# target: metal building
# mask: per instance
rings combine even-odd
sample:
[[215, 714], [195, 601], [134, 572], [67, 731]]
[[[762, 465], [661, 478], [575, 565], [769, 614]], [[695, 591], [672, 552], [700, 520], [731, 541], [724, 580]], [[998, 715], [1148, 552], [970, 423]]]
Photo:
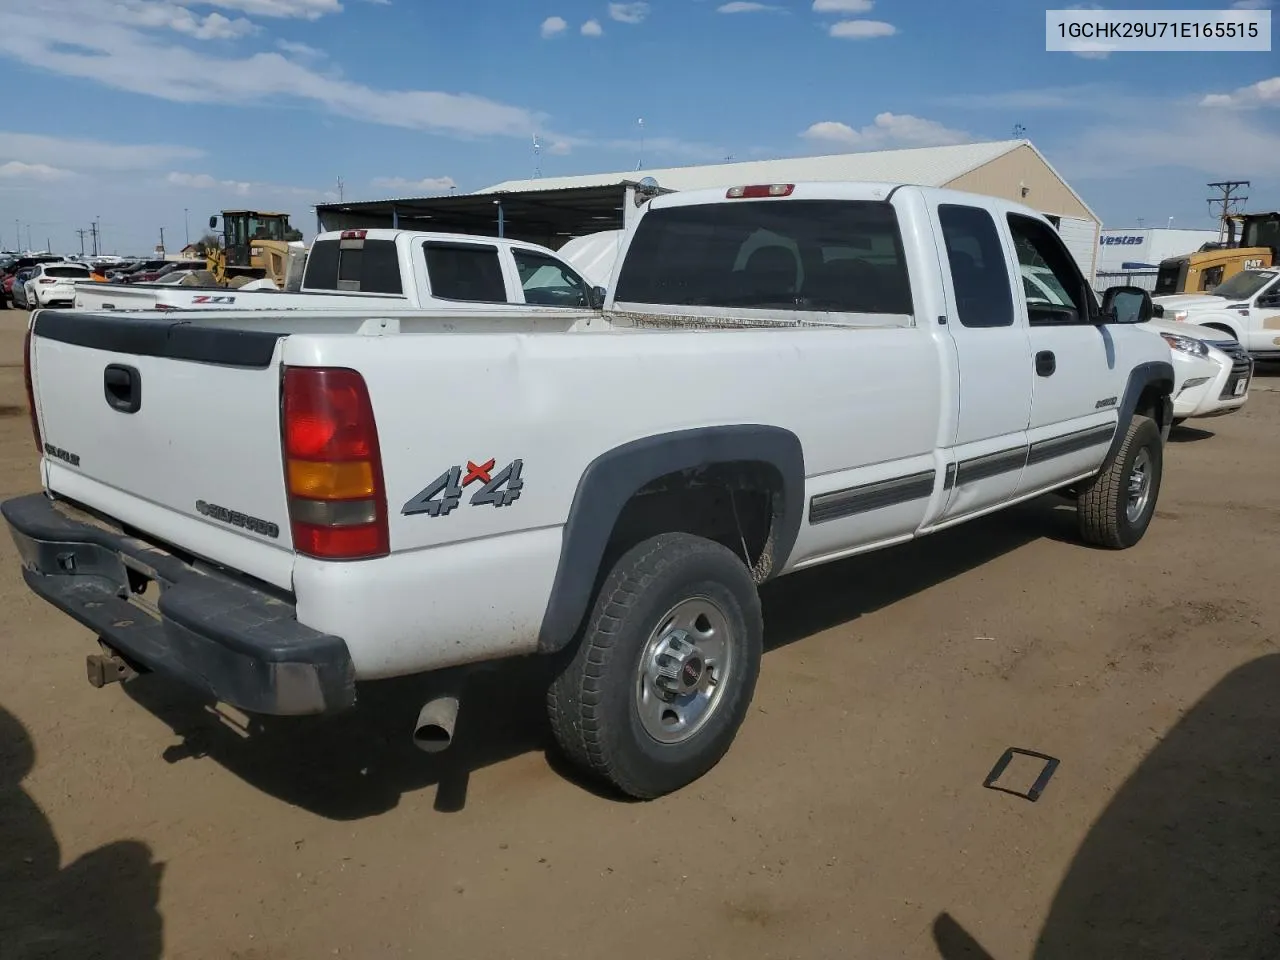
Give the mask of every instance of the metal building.
[[634, 204], [629, 202], [636, 183], [645, 177], [653, 177], [662, 189], [676, 191], [751, 183], [856, 180], [900, 182], [962, 190], [1021, 202], [1047, 215], [1055, 224], [1085, 273], [1092, 280], [1096, 267], [1100, 219], [1027, 139], [946, 146], [701, 165], [503, 182], [472, 194], [319, 205], [316, 209], [322, 229], [395, 226], [508, 236], [557, 248], [572, 236], [624, 227]]

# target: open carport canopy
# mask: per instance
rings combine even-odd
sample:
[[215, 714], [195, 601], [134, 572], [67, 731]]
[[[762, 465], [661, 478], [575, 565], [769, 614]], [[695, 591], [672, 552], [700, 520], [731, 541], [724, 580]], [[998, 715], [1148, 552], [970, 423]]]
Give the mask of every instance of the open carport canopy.
[[476, 194], [455, 194], [432, 197], [322, 204], [315, 207], [321, 230], [392, 228], [498, 236], [540, 244], [555, 249], [572, 237], [623, 228], [628, 183], [602, 186]]

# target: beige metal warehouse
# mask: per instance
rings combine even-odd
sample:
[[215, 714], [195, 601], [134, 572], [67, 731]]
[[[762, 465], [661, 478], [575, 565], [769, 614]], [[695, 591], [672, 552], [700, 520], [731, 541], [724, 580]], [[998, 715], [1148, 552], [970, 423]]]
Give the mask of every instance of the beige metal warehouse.
[[891, 181], [957, 189], [1021, 202], [1052, 218], [1088, 278], [1094, 277], [1101, 221], [1029, 140], [1009, 140], [959, 145], [679, 167], [502, 182], [477, 193], [514, 195], [527, 192], [573, 191], [635, 184], [643, 176], [653, 177], [661, 187], [676, 191], [750, 183], [841, 180]]

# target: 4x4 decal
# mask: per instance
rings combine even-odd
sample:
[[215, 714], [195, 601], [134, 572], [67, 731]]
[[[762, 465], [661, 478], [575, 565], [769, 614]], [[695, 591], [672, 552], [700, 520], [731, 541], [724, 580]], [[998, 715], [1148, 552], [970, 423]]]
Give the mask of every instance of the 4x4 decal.
[[458, 465], [450, 467], [402, 507], [401, 513], [406, 516], [425, 514], [433, 517], [446, 516], [460, 505], [466, 487], [476, 483], [482, 484], [472, 495], [469, 502], [471, 506], [490, 505], [497, 507], [509, 506], [520, 497], [523, 485], [522, 476], [522, 460], [517, 458], [495, 473], [496, 459], [490, 458], [481, 463], [468, 460], [465, 467]]

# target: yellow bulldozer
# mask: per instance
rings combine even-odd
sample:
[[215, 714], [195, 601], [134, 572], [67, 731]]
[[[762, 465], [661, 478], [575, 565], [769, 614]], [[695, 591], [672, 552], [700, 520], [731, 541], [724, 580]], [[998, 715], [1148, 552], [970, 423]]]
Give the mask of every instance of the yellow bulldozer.
[[1161, 261], [1153, 294], [1158, 296], [1187, 293], [1210, 293], [1223, 282], [1243, 270], [1265, 268], [1280, 262], [1280, 212], [1237, 214], [1226, 219], [1228, 237], [1226, 243], [1207, 243], [1198, 251]]
[[210, 231], [218, 231], [218, 221], [222, 220], [221, 245], [205, 249], [207, 269], [213, 283], [220, 286], [239, 287], [258, 279], [270, 279], [280, 290], [285, 288], [291, 257], [290, 241], [301, 240], [302, 234], [290, 226], [289, 214], [243, 210], [225, 210], [209, 219]]

